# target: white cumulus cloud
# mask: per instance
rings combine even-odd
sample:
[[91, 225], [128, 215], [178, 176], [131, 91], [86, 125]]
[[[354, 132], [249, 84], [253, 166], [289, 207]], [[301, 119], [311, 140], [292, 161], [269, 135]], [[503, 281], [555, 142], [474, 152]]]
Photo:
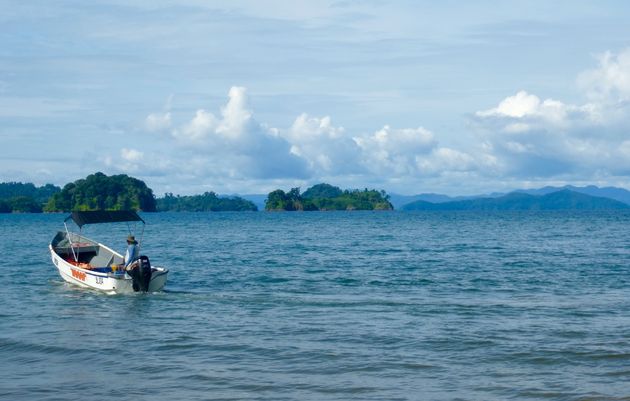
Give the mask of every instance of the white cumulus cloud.
[[586, 71], [579, 75], [578, 79], [578, 83], [588, 96], [597, 101], [625, 101], [630, 100], [630, 47], [616, 54], [608, 51], [599, 57], [599, 64], [597, 68]]
[[336, 174], [355, 173], [363, 171], [359, 163], [359, 157], [360, 149], [343, 127], [337, 127], [333, 125], [330, 117], [326, 116], [321, 118], [309, 116], [305, 112], [297, 117], [288, 130], [278, 130], [278, 134], [287, 140], [291, 145], [291, 152], [306, 161], [313, 174]]
[[129, 162], [137, 162], [142, 160], [144, 156], [143, 152], [133, 149], [122, 148], [120, 154], [122, 159]]
[[145, 127], [148, 131], [153, 132], [165, 131], [171, 128], [171, 115], [170, 111], [165, 113], [153, 113], [148, 115], [145, 120]]
[[480, 119], [493, 120], [503, 124], [503, 129], [507, 132], [522, 132], [538, 128], [542, 125], [562, 128], [580, 121], [594, 121], [598, 118], [594, 104], [586, 104], [582, 106], [569, 105], [557, 100], [547, 99], [543, 101], [537, 96], [523, 91], [519, 92], [502, 100], [495, 108], [476, 112], [475, 116]]
[[104, 159], [104, 164], [109, 167], [118, 172], [129, 173], [136, 173], [143, 170], [143, 165], [144, 153], [135, 149], [123, 148], [120, 151], [119, 156], [115, 158], [107, 155]]
[[185, 149], [187, 155], [186, 169], [194, 168], [194, 173], [201, 175], [218, 175], [238, 178], [251, 177], [264, 179], [279, 178], [306, 178], [308, 174], [306, 162], [292, 151], [292, 147], [285, 139], [278, 136], [276, 130], [269, 128], [255, 120], [253, 113], [249, 107], [247, 91], [242, 87], [232, 87], [229, 91], [227, 103], [222, 107], [219, 117], [204, 109], [198, 109], [192, 119], [172, 131], [172, 136], [178, 145]]
[[173, 136], [185, 142], [196, 142], [202, 140], [215, 131], [218, 124], [218, 120], [213, 114], [201, 109], [196, 112], [195, 117], [183, 127], [180, 129], [173, 130]]
[[537, 113], [540, 106], [540, 100], [537, 96], [528, 94], [526, 91], [519, 91], [516, 95], [508, 97], [499, 103], [497, 107], [484, 111], [477, 112], [476, 115], [480, 117], [490, 117], [495, 116], [519, 118]]
[[421, 160], [429, 155], [433, 149], [438, 145], [433, 133], [422, 127], [414, 128], [394, 129], [387, 125], [370, 135], [356, 136], [352, 138], [361, 149], [362, 153], [361, 157], [365, 167], [375, 173], [380, 174], [410, 175], [418, 173], [418, 166], [422, 165]]

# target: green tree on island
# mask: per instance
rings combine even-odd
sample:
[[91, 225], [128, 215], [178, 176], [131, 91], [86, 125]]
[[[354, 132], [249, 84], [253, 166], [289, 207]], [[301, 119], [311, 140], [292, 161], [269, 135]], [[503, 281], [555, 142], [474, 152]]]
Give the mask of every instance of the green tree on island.
[[310, 188], [301, 195], [299, 188], [293, 188], [287, 193], [279, 189], [269, 193], [264, 210], [271, 211], [303, 211], [326, 210], [393, 210], [393, 207], [389, 201], [389, 196], [384, 191], [368, 190], [347, 190], [343, 191], [339, 188], [329, 184], [321, 183]]
[[147, 212], [156, 212], [156, 201], [151, 189], [142, 181], [124, 174], [109, 176], [98, 172], [87, 177], [65, 185], [61, 192], [54, 194], [45, 206], [43, 211], [52, 212], [79, 210], [83, 211], [90, 210], [139, 210]]
[[269, 194], [266, 203], [265, 209], [268, 210], [301, 211], [305, 210], [303, 200], [300, 194], [300, 188], [292, 188], [289, 192], [285, 193], [284, 191], [279, 189], [274, 191]]
[[326, 183], [320, 183], [322, 184], [317, 184], [306, 190], [302, 195], [303, 198], [315, 199], [318, 198], [336, 198], [342, 196], [343, 192], [340, 188]]

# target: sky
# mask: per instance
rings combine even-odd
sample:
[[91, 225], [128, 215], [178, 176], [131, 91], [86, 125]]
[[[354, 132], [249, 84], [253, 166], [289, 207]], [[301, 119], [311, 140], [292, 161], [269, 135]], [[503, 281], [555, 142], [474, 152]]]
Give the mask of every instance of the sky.
[[212, 191], [223, 194], [255, 194], [325, 182], [345, 188], [373, 188], [406, 195], [430, 192], [464, 195], [564, 184], [630, 187], [630, 3], [623, 1], [458, 1], [300, 0], [218, 1], [206, 0], [98, 1], [0, 1], [0, 180], [62, 185], [92, 173], [127, 174], [145, 181], [156, 193], [195, 194]]

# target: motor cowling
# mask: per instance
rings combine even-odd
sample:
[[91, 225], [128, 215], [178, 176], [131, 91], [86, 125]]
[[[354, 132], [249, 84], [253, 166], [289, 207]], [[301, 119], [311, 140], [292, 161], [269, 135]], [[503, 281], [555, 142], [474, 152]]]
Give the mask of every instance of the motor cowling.
[[141, 255], [138, 259], [134, 264], [132, 269], [127, 272], [133, 278], [132, 287], [135, 292], [147, 292], [149, 288], [150, 280], [151, 282], [152, 271], [149, 259], [146, 255]]

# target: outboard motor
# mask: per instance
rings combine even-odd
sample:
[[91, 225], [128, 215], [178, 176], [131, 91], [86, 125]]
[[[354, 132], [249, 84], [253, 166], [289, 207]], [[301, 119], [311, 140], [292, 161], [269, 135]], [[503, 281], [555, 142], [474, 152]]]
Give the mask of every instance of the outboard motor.
[[127, 273], [133, 278], [132, 287], [135, 292], [141, 291], [142, 292], [147, 292], [150, 284], [152, 274], [152, 270], [148, 256], [142, 255], [136, 262], [134, 267]]

